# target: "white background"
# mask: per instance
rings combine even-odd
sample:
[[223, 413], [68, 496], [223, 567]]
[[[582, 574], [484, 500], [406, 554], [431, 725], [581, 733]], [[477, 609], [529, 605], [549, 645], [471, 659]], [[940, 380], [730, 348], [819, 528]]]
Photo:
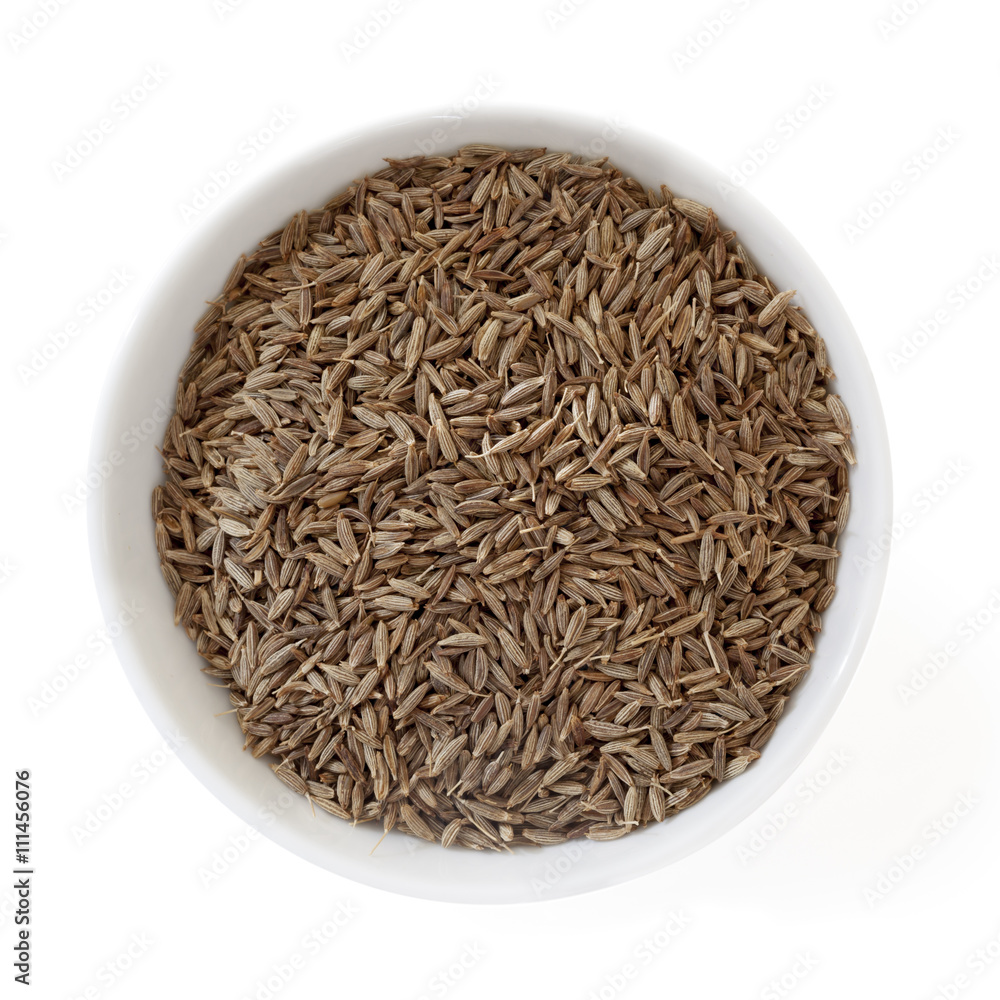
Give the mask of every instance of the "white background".
[[[344, 49], [382, 2], [133, 0], [8, 0], [0, 17], [0, 86], [4, 99], [0, 257], [3, 294], [1, 561], [5, 693], [1, 783], [12, 791], [15, 768], [33, 770], [33, 987], [39, 997], [330, 997], [612, 997], [996, 997], [1000, 983], [997, 755], [1000, 581], [996, 524], [997, 288], [998, 231], [996, 6], [977, 0], [846, 0], [836, 4], [783, 0], [678, 3], [602, 0], [556, 6], [559, 0], [394, 0], [395, 13], [364, 48]], [[91, 585], [83, 505], [72, 497], [87, 469], [91, 422], [108, 362], [159, 269], [232, 192], [327, 138], [406, 111], [449, 111], [479, 88], [489, 106], [536, 104], [585, 112], [657, 132], [735, 175], [794, 233], [833, 283], [858, 329], [879, 384], [893, 447], [896, 539], [880, 619], [855, 681], [834, 720], [793, 778], [750, 819], [685, 862], [634, 883], [569, 900], [505, 907], [455, 906], [396, 897], [329, 875], [246, 830], [162, 746], [115, 660]], [[12, 978], [13, 895], [5, 876], [0, 891], [4, 990]], [[226, 190], [186, 212], [219, 170], [236, 161]], [[104, 118], [111, 126], [88, 156], [70, 154]], [[0, 844], [13, 844], [13, 809], [0, 810]], [[454, 980], [447, 970], [465, 953], [469, 966]], [[338, 906], [355, 914], [331, 935]]]

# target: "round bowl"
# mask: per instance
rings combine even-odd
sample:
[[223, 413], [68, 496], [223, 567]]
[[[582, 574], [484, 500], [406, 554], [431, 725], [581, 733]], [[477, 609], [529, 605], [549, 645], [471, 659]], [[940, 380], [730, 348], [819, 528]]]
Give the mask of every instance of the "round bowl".
[[[867, 559], [866, 549], [891, 519], [891, 482], [887, 434], [875, 384], [860, 343], [830, 285], [794, 238], [745, 191], [720, 188], [726, 177], [655, 135], [561, 112], [482, 110], [467, 118], [444, 115], [411, 117], [327, 142], [296, 162], [281, 167], [214, 211], [152, 288], [122, 344], [103, 392], [92, 445], [92, 466], [107, 475], [88, 503], [93, 572], [106, 619], [134, 601], [143, 611], [115, 642], [119, 659], [141, 704], [191, 772], [241, 819], [296, 854], [353, 881], [417, 897], [460, 902], [521, 902], [561, 897], [610, 886], [648, 874], [705, 847], [749, 816], [793, 774], [834, 714], [856, 670], [875, 617], [885, 575], [885, 559]], [[282, 785], [264, 761], [242, 752], [242, 734], [232, 718], [216, 716], [230, 708], [227, 690], [211, 686], [192, 642], [173, 622], [173, 600], [161, 576], [153, 535], [150, 496], [162, 473], [157, 447], [171, 411], [176, 380], [206, 301], [218, 295], [234, 260], [301, 209], [318, 206], [354, 179], [380, 168], [383, 157], [449, 152], [470, 141], [608, 155], [616, 165], [648, 186], [668, 185], [676, 194], [714, 206], [726, 228], [734, 229], [762, 270], [781, 288], [797, 288], [798, 301], [826, 340], [839, 391], [853, 417], [858, 464], [851, 473], [852, 510], [841, 548], [837, 595], [825, 615], [810, 671], [797, 688], [761, 759], [687, 810], [616, 841], [518, 849], [509, 855], [442, 847], [393, 832], [373, 851], [383, 832], [372, 823], [355, 826], [318, 811]]]

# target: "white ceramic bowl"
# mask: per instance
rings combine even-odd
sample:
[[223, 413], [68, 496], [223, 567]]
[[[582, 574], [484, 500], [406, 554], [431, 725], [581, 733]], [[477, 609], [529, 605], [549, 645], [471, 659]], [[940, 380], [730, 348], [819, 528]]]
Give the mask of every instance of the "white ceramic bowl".
[[[138, 698], [162, 734], [182, 733], [177, 753], [193, 774], [242, 819], [299, 856], [358, 882], [414, 896], [463, 902], [520, 902], [575, 894], [635, 879], [685, 857], [733, 828], [767, 800], [800, 764], [836, 710], [857, 667], [873, 623], [885, 575], [885, 559], [865, 570], [855, 560], [891, 519], [891, 481], [886, 430], [873, 378], [849, 319], [817, 267], [785, 229], [743, 190], [722, 201], [717, 184], [724, 176], [656, 136], [630, 128], [614, 136], [600, 121], [560, 113], [504, 110], [478, 113], [467, 119], [444, 116], [415, 117], [338, 139], [268, 176], [215, 211], [199, 227], [190, 244], [156, 284], [125, 339], [104, 389], [92, 447], [94, 464], [122, 459], [91, 500], [89, 515], [94, 574], [104, 614], [110, 621], [124, 603], [136, 601], [145, 611], [116, 641], [117, 653]], [[517, 147], [538, 146], [602, 155], [602, 141], [614, 163], [650, 187], [665, 183], [677, 194], [714, 206], [777, 286], [798, 288], [798, 300], [827, 342], [839, 392], [853, 415], [859, 464], [852, 473], [852, 514], [842, 545], [837, 596], [826, 614], [812, 665], [758, 762], [679, 815], [614, 842], [516, 850], [511, 856], [449, 849], [393, 833], [371, 854], [382, 832], [372, 824], [354, 827], [311, 807], [280, 784], [264, 761], [241, 752], [243, 737], [232, 717], [215, 717], [230, 708], [226, 691], [210, 685], [190, 640], [172, 621], [172, 599], [161, 576], [153, 540], [149, 495], [160, 476], [159, 443], [169, 412], [178, 373], [191, 345], [193, 325], [220, 290], [234, 259], [301, 209], [317, 207], [356, 177], [380, 168], [383, 156], [412, 156], [419, 147], [447, 153], [470, 141]]]

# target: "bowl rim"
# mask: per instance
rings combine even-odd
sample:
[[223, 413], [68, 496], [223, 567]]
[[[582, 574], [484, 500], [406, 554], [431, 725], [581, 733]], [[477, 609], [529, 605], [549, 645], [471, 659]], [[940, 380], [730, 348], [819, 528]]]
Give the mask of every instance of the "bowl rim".
[[[330, 160], [383, 134], [420, 126], [423, 134], [452, 123], [468, 123], [454, 145], [490, 141], [474, 134], [544, 125], [570, 129], [582, 136], [597, 136], [606, 124], [597, 117], [563, 110], [506, 104], [479, 109], [468, 117], [438, 112], [416, 112], [388, 117], [363, 128], [355, 127], [327, 138], [265, 170], [217, 206], [191, 233], [178, 242], [146, 289], [117, 345], [97, 402], [89, 458], [92, 468], [114, 445], [122, 425], [114, 419], [119, 389], [139, 357], [158, 304], [177, 283], [189, 252], [226, 232], [241, 216], [282, 183], [291, 184], [311, 166]], [[637, 864], [611, 878], [602, 878], [600, 864], [563, 891], [557, 885], [547, 899], [593, 891], [624, 883], [680, 861], [731, 832], [758, 809], [765, 805], [799, 768], [829, 724], [856, 673], [876, 619], [888, 568], [888, 552], [866, 573], [863, 603], [852, 618], [853, 632], [839, 658], [839, 670], [824, 705], [812, 711], [815, 728], [794, 740], [794, 752], [754, 784], [752, 794], [732, 795], [731, 819], [718, 831], [659, 862]], [[810, 289], [822, 295], [833, 315], [824, 314], [823, 327], [836, 328], [837, 351], [851, 357], [851, 387], [865, 403], [867, 472], [874, 477], [868, 521], [880, 527], [891, 522], [892, 486], [888, 433], [876, 385], [864, 348], [848, 316], [822, 271], [782, 222], [743, 187], [734, 192], [742, 214], [753, 217], [754, 229], [778, 239], [800, 263]], [[476, 885], [439, 885], [427, 877], [400, 885], [398, 873], [388, 876], [376, 865], [361, 865], [336, 851], [334, 864], [310, 842], [280, 823], [259, 831], [269, 839], [329, 871], [370, 886], [420, 898], [457, 902], [488, 903], [533, 901], [525, 892], [512, 896], [492, 885], [489, 892]], [[87, 527], [93, 577], [103, 615], [110, 620], [127, 592], [120, 568], [116, 567], [108, 528], [113, 492], [105, 487], [87, 499]], [[118, 659], [133, 691], [156, 727], [169, 741], [178, 721], [163, 705], [144, 666], [145, 654], [137, 637], [125, 629], [113, 641]], [[191, 741], [173, 748], [190, 772], [235, 814], [252, 826], [257, 822], [243, 795], [225, 778], [219, 765]], [[628, 140], [649, 151], [667, 174], [678, 163], [725, 184], [724, 172], [656, 133], [628, 125]], [[756, 234], [750, 234], [748, 251], [759, 261], [753, 246]], [[449, 153], [454, 144], [442, 144], [439, 155]]]

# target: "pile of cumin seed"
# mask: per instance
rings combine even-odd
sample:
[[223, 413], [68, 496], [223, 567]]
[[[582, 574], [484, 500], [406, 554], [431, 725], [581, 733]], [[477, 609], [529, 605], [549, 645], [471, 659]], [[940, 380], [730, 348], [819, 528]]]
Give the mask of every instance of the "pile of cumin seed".
[[163, 444], [165, 479], [153, 494], [156, 542], [176, 614], [206, 661], [205, 673], [226, 684], [249, 750], [274, 757], [277, 777], [335, 816], [476, 849], [616, 837], [689, 806], [758, 757], [809, 662], [821, 616], [835, 592], [836, 541], [849, 513], [848, 468], [854, 461], [847, 410], [831, 392], [824, 343], [786, 291], [778, 291], [708, 207], [642, 186], [604, 160], [585, 162], [566, 153], [469, 145], [453, 156], [392, 160], [315, 211], [302, 211], [234, 266], [222, 293], [199, 322]]

